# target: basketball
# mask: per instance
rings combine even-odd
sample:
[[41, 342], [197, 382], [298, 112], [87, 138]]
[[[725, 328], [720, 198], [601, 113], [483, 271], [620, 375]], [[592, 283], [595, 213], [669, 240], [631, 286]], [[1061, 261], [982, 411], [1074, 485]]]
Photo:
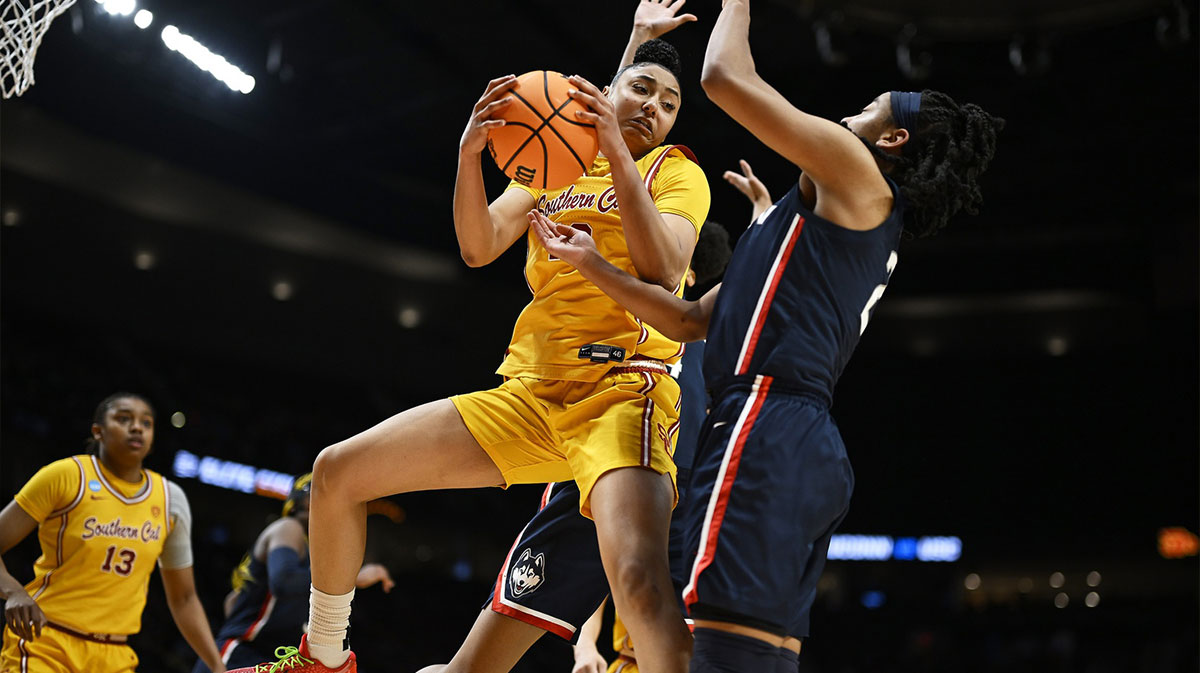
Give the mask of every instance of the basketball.
[[594, 125], [577, 121], [575, 111], [587, 109], [569, 97], [568, 92], [573, 86], [564, 75], [551, 71], [532, 71], [518, 77], [516, 86], [510, 93], [514, 100], [497, 118], [505, 118], [505, 125], [490, 130], [487, 147], [496, 164], [507, 176], [523, 185], [539, 189], [551, 190], [565, 187], [590, 168], [598, 152], [598, 142]]

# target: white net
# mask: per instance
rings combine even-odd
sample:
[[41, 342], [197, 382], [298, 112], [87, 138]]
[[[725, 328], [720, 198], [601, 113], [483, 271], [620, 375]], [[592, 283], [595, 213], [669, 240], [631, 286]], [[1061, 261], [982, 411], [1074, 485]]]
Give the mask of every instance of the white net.
[[0, 0], [2, 7], [2, 33], [0, 37], [0, 87], [4, 98], [19, 96], [34, 83], [33, 67], [37, 50], [45, 33], [54, 19], [74, 4], [76, 0]]

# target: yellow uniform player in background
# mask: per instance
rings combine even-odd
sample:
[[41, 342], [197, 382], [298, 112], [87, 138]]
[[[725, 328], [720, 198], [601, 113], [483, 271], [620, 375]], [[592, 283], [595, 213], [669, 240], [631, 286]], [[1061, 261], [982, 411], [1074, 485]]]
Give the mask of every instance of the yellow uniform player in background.
[[136, 670], [138, 658], [126, 641], [140, 630], [150, 575], [159, 564], [168, 604], [176, 624], [194, 650], [217, 673], [224, 671], [194, 584], [190, 538], [191, 513], [182, 489], [141, 465], [154, 439], [154, 412], [144, 398], [135, 394], [119, 393], [102, 400], [93, 417], [91, 452], [53, 462], [37, 472], [0, 513], [0, 552], [6, 552], [37, 528], [42, 554], [34, 564], [34, 580], [22, 587], [0, 560], [0, 594], [5, 600], [5, 624], [0, 669], [3, 673], [124, 673]]

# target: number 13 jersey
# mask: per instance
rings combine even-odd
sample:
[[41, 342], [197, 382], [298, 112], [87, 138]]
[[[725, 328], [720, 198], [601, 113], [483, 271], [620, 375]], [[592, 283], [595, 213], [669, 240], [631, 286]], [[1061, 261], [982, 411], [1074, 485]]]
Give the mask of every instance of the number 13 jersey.
[[39, 540], [43, 554], [34, 563], [35, 579], [25, 587], [50, 621], [82, 632], [126, 635], [138, 633], [150, 576], [170, 531], [170, 495], [164, 477], [146, 469], [139, 485], [120, 480], [102, 467], [96, 456], [80, 455], [54, 462], [42, 468], [14, 497], [16, 503], [39, 523]]

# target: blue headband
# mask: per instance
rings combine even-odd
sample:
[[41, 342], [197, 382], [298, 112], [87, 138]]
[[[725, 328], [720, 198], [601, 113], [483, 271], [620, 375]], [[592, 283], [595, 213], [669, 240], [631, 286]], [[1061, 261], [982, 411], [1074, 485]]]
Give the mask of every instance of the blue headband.
[[921, 101], [921, 92], [912, 92], [890, 91], [890, 98], [892, 115], [897, 127], [906, 129], [911, 137], [916, 135], [918, 118]]

